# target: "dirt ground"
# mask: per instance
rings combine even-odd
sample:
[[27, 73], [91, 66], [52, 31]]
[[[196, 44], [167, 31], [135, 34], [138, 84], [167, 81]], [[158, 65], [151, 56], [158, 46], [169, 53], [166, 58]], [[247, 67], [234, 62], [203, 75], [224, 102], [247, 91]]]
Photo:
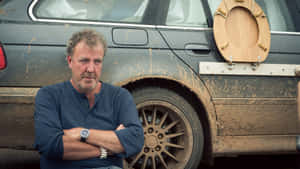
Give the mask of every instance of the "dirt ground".
[[[281, 155], [265, 156], [261, 155], [259, 156], [249, 156], [229, 157], [225, 157], [215, 158], [214, 162], [214, 166], [209, 166], [201, 164], [198, 169], [300, 169], [300, 155], [296, 156], [297, 155]], [[34, 152], [29, 151], [25, 152], [20, 152], [16, 153], [16, 151], [10, 150], [6, 150], [0, 149], [0, 169], [40, 169], [39, 164], [38, 158], [38, 154]]]

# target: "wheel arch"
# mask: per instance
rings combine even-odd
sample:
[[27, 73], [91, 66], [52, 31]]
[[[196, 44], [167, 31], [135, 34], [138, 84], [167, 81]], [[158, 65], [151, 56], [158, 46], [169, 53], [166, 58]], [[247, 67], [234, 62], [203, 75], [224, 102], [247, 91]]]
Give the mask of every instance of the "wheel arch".
[[131, 91], [139, 88], [148, 87], [152, 86], [152, 88], [156, 86], [162, 88], [166, 88], [175, 92], [179, 94], [187, 100], [193, 107], [195, 109], [202, 124], [203, 129], [205, 138], [203, 160], [207, 162], [211, 161], [213, 157], [213, 151], [212, 153], [214, 143], [216, 136], [216, 120], [215, 111], [214, 107], [210, 101], [210, 96], [208, 92], [204, 86], [201, 86], [202, 82], [197, 78], [192, 84], [186, 83], [186, 81], [182, 79], [176, 79], [169, 76], [140, 76], [121, 81], [115, 84], [121, 86]]

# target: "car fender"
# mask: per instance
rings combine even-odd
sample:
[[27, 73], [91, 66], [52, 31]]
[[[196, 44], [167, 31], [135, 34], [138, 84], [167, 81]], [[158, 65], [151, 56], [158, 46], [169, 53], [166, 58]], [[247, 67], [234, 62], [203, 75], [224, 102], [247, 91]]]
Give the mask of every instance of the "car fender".
[[145, 79], [158, 78], [172, 81], [176, 82], [181, 85], [187, 87], [190, 91], [194, 93], [202, 103], [204, 107], [208, 117], [211, 140], [212, 146], [215, 140], [217, 133], [217, 126], [215, 108], [212, 102], [211, 96], [206, 87], [197, 74], [188, 66], [182, 61], [175, 56], [171, 52], [167, 51], [160, 51], [162, 50], [155, 51], [149, 48], [147, 56], [144, 54], [140, 56], [133, 55], [129, 56], [123, 56], [115, 55], [109, 56], [103, 60], [105, 61], [102, 77], [101, 75], [101, 80], [105, 81], [112, 84], [119, 86], [124, 86], [130, 83], [141, 80]]

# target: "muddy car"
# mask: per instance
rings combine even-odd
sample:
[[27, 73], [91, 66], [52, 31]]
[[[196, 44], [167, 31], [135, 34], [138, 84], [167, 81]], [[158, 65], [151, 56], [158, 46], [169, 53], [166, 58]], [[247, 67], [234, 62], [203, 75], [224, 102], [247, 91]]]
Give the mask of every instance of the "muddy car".
[[103, 73], [100, 80], [129, 89], [133, 96], [144, 128], [145, 142], [143, 149], [137, 156], [126, 159], [126, 168], [149, 168], [182, 169], [195, 168], [201, 160], [209, 161], [218, 156], [247, 154], [296, 153], [296, 136], [300, 134], [297, 110], [297, 84], [299, 80], [300, 52], [300, 1], [278, 0], [269, 1], [265, 0], [122, 0], [0, 0], [0, 129], [1, 133], [0, 146], [3, 150], [31, 151], [39, 155], [33, 148], [34, 132], [33, 114], [34, 110], [34, 98], [38, 90], [44, 86], [68, 80], [70, 77], [65, 54], [67, 40], [74, 32], [87, 28], [95, 29], [105, 36], [109, 48], [104, 60]]

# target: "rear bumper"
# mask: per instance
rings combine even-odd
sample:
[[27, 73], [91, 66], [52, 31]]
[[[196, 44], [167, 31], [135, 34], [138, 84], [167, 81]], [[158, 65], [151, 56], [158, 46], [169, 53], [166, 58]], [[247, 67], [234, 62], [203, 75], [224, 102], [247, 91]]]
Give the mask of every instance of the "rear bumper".
[[1, 111], [0, 118], [0, 147], [3, 148], [14, 149], [29, 150], [33, 150], [34, 137], [34, 99], [37, 92], [40, 88], [18, 88], [4, 87], [0, 87], [0, 113]]

